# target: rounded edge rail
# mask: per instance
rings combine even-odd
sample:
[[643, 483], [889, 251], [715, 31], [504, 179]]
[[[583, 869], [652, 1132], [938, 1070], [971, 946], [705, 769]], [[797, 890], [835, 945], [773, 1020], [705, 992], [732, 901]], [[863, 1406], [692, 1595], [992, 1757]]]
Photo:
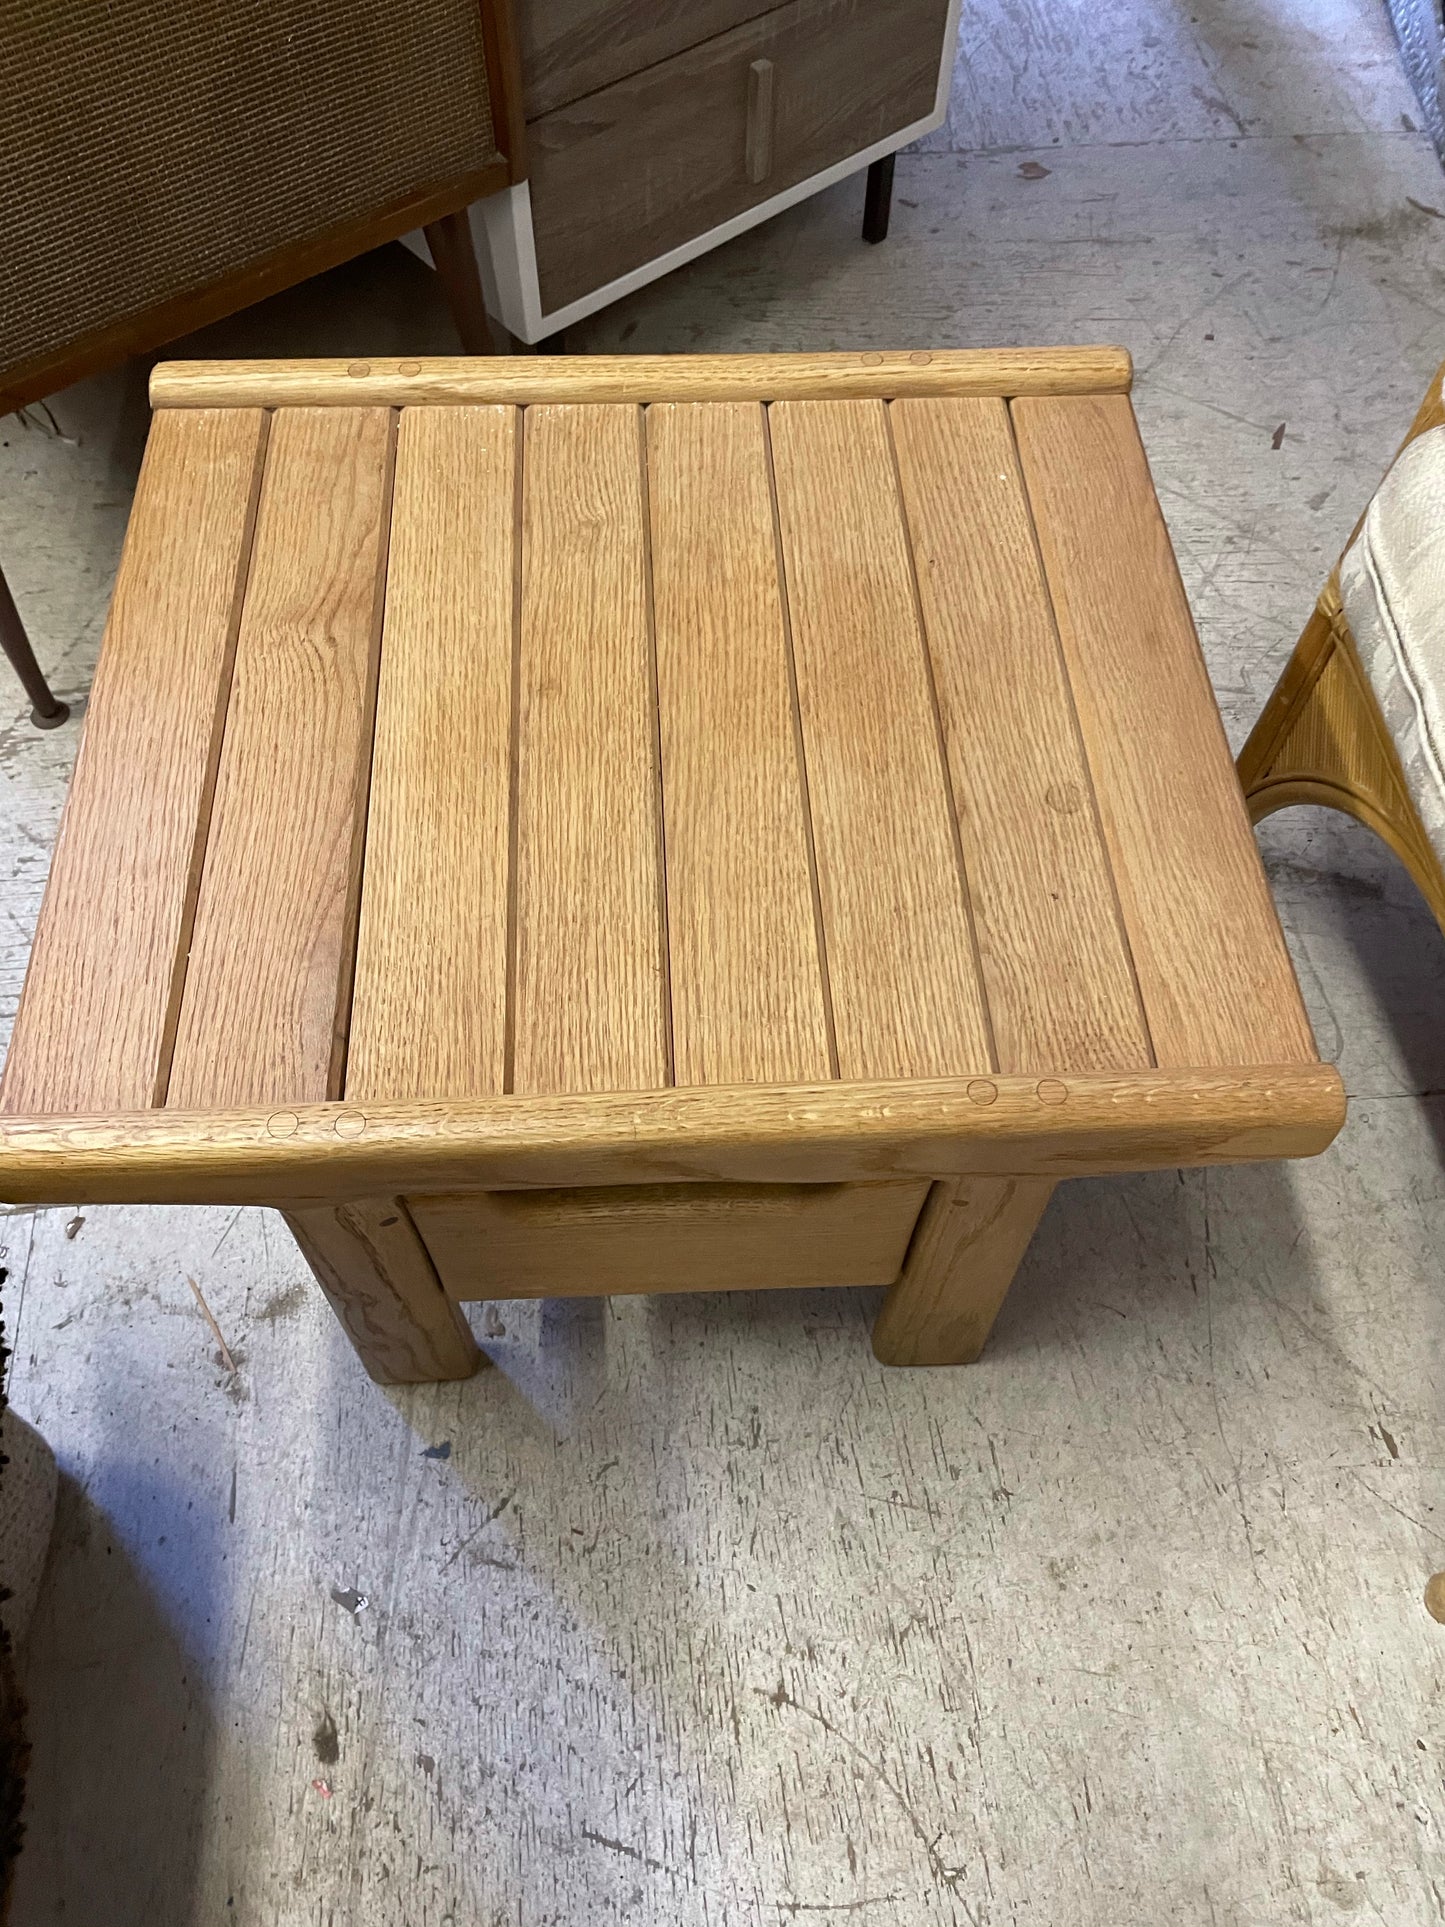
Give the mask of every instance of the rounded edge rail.
[[1129, 392], [1133, 366], [1128, 350], [1115, 346], [1056, 347], [757, 355], [455, 357], [163, 362], [150, 375], [152, 407], [371, 406], [699, 401], [948, 396], [1014, 396]]
[[1345, 1118], [1344, 1086], [1333, 1066], [1296, 1064], [1239, 1071], [1157, 1071], [1041, 1078], [999, 1075], [922, 1083], [684, 1089], [636, 1094], [436, 1101], [428, 1104], [323, 1104], [216, 1112], [151, 1111], [114, 1117], [0, 1117], [0, 1196], [12, 1203], [336, 1203], [384, 1192], [688, 1181], [831, 1182], [913, 1175], [1001, 1174], [1055, 1177], [1316, 1155], [1328, 1146]]

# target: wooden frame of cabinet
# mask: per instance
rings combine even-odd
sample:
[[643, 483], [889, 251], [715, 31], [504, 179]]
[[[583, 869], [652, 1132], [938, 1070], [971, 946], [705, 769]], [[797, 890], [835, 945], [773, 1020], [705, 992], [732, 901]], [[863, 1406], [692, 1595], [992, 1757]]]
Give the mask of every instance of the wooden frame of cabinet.
[[[961, 0], [948, 0], [936, 88], [929, 112], [913, 118], [874, 141], [737, 212], [571, 300], [546, 306], [539, 280], [532, 183], [525, 179], [471, 209], [488, 310], [522, 342], [534, 343], [556, 333], [778, 213], [907, 146], [941, 124], [947, 112]], [[534, 143], [531, 172], [537, 172]]]

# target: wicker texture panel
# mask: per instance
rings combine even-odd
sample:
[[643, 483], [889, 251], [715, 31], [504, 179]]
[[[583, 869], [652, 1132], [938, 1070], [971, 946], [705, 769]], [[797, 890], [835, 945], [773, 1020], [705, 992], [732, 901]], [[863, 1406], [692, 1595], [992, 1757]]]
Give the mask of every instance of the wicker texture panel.
[[87, 0], [0, 0], [0, 373], [63, 349], [111, 323], [244, 270], [285, 249], [486, 167], [496, 159], [478, 0]]

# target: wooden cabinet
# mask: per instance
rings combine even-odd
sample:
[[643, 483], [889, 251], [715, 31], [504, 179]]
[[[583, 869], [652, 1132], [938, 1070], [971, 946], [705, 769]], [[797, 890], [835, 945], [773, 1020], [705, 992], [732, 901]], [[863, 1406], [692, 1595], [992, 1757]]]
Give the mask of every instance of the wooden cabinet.
[[517, 0], [517, 30], [523, 73], [523, 105], [529, 122], [634, 73], [640, 72], [768, 11], [766, 0]]
[[544, 309], [556, 310], [731, 219], [765, 198], [832, 167], [929, 112], [938, 84], [938, 48], [947, 11], [946, 0], [795, 0], [789, 4], [542, 118], [528, 129], [532, 211], [538, 279]]
[[941, 121], [947, 101], [959, 0], [795, 0], [765, 8], [750, 0], [516, 0], [522, 95], [527, 117], [527, 179], [474, 209], [492, 311], [523, 341], [537, 341], [802, 198], [919, 137]]

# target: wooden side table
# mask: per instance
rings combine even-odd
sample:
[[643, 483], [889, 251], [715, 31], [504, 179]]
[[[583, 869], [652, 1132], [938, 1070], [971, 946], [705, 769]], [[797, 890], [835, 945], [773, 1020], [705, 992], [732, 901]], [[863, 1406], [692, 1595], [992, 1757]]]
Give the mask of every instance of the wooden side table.
[[478, 1358], [459, 1299], [829, 1283], [888, 1286], [874, 1348], [894, 1364], [975, 1358], [1055, 1181], [1074, 1175], [1318, 1152], [1343, 1120], [1339, 1076], [1319, 1062], [1251, 835], [1129, 404], [1123, 352], [1084, 349], [795, 357], [169, 365], [154, 374], [155, 419], [2, 1091], [0, 1194], [19, 1201], [253, 1202], [281, 1207], [373, 1377], [409, 1381], [466, 1374]]

